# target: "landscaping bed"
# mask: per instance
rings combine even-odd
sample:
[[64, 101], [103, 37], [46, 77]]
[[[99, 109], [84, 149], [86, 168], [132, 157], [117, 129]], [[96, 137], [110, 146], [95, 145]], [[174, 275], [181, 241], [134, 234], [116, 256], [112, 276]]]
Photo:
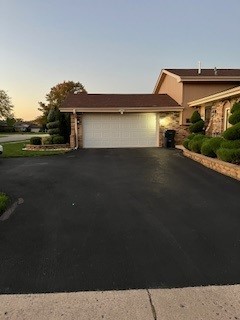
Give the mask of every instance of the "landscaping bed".
[[56, 144], [42, 145], [38, 145], [26, 144], [24, 150], [37, 150], [41, 151], [52, 150], [52, 151], [57, 150], [70, 150], [70, 145], [68, 144]]
[[218, 159], [205, 156], [201, 154], [196, 153], [186, 149], [187, 148], [180, 148], [183, 150], [183, 154], [188, 157], [194, 160], [211, 169], [223, 174], [231, 177], [235, 179], [240, 180], [240, 166], [235, 164], [228, 163]]
[[29, 157], [51, 155], [56, 155], [65, 153], [65, 152], [70, 149], [66, 149], [56, 150], [57, 149], [51, 150], [25, 150], [26, 144], [26, 142], [13, 142], [9, 143], [2, 143], [4, 150], [2, 155], [4, 158], [11, 157]]

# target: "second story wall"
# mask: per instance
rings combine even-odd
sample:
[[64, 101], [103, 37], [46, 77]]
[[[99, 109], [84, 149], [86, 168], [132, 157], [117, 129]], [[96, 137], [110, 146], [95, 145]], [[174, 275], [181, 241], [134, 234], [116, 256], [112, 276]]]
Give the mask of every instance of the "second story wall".
[[158, 93], [160, 94], [164, 93], [167, 94], [174, 99], [177, 103], [181, 105], [183, 101], [183, 84], [176, 81], [178, 80], [173, 77], [166, 74], [161, 85]]

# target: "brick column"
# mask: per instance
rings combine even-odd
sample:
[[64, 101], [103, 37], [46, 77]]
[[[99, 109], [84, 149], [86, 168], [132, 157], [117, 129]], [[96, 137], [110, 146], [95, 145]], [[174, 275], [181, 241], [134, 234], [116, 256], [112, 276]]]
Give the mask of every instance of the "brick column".
[[71, 121], [71, 127], [70, 142], [70, 146], [72, 149], [76, 147], [75, 130], [75, 117], [73, 113], [72, 113], [70, 117]]
[[78, 126], [78, 146], [79, 148], [83, 148], [83, 135], [82, 120], [82, 114], [78, 114], [77, 116]]

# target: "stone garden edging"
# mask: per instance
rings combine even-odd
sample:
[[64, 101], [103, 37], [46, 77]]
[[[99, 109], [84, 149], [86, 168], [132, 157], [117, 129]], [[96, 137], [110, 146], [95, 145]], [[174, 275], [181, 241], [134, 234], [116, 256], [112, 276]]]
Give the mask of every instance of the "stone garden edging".
[[49, 150], [47, 151], [62, 150], [70, 150], [70, 148], [69, 144], [57, 144], [41, 145], [35, 145], [27, 144], [24, 150], [35, 151], [44, 151]]
[[183, 150], [183, 152], [184, 156], [188, 157], [195, 161], [196, 161], [205, 166], [220, 173], [238, 180], [240, 180], [240, 166], [226, 162], [220, 160], [215, 158], [211, 158], [197, 153], [192, 152], [188, 150], [182, 146], [180, 146], [177, 148]]

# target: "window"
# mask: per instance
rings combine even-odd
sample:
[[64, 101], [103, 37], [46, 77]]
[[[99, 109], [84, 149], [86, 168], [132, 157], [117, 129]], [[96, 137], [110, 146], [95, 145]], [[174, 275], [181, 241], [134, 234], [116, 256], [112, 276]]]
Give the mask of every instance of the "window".
[[229, 107], [225, 109], [224, 124], [224, 130], [229, 129], [227, 128], [231, 127], [231, 125], [228, 121], [230, 114], [230, 107]]
[[210, 106], [211, 107], [206, 107], [205, 110], [205, 126], [207, 127], [210, 121], [211, 117], [211, 111], [212, 107]]

